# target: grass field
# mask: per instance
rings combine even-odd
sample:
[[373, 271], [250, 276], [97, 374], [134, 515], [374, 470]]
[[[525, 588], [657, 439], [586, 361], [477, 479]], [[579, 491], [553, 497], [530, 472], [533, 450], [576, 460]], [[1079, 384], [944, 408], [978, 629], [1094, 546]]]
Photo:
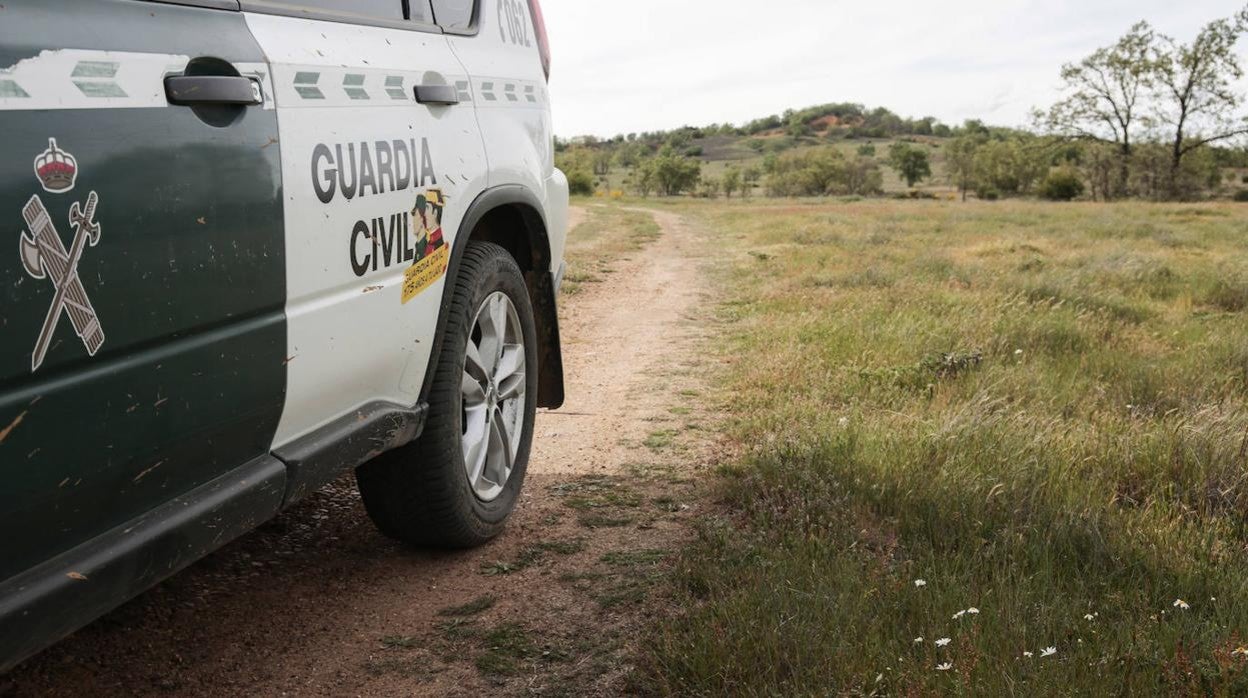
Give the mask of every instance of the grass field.
[[718, 406], [728, 414], [729, 453], [717, 486], [724, 514], [709, 519], [674, 571], [676, 604], [688, 611], [659, 625], [648, 642], [640, 679], [647, 692], [686, 695], [1140, 695], [1162, 693], [1233, 695], [1248, 692], [1248, 321], [1248, 206], [834, 201], [649, 202], [671, 207], [706, 229], [723, 298]]

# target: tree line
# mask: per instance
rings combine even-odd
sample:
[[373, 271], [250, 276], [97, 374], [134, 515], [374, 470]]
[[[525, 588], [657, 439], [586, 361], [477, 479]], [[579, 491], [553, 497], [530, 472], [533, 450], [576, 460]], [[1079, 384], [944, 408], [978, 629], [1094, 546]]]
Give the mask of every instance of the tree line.
[[[1218, 187], [1225, 167], [1248, 168], [1248, 149], [1238, 148], [1248, 136], [1244, 97], [1235, 87], [1244, 74], [1236, 46], [1248, 29], [1247, 6], [1234, 16], [1208, 22], [1190, 42], [1181, 42], [1140, 21], [1114, 43], [1061, 68], [1062, 95], [1053, 106], [1035, 110], [1028, 130], [991, 127], [975, 119], [953, 127], [930, 117], [909, 120], [884, 109], [849, 103], [826, 104], [757, 119], [740, 126], [725, 124], [622, 135], [604, 141], [590, 137], [556, 142], [557, 156], [576, 193], [589, 194], [616, 169], [626, 172], [625, 185], [638, 195], [747, 196], [759, 188], [768, 196], [877, 195], [884, 193], [884, 166], [893, 170], [911, 189], [933, 177], [938, 153], [944, 178], [966, 198], [971, 193], [982, 199], [1034, 195], [1061, 201], [1085, 196], [1102, 201], [1131, 197], [1173, 200], [1195, 199]], [[706, 147], [723, 147], [726, 141], [758, 154], [749, 164], [730, 165], [716, 178], [701, 171]], [[882, 155], [871, 142], [855, 147], [844, 142], [862, 139], [895, 140]]]

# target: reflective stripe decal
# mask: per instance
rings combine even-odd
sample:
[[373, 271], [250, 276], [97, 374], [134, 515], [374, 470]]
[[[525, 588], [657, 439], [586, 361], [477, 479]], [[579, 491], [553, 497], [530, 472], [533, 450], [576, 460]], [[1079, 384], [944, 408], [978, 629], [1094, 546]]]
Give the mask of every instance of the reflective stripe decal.
[[169, 106], [165, 94], [163, 80], [165, 74], [183, 71], [190, 58], [182, 55], [63, 49], [42, 51], [38, 56], [20, 61], [15, 65], [0, 71], [0, 111], [39, 110], [143, 108], [161, 108]]

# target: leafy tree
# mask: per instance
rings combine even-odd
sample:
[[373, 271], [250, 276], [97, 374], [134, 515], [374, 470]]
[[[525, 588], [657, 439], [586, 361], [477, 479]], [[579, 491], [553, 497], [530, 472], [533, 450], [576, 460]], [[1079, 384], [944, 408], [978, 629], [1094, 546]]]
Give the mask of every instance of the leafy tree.
[[705, 198], [713, 199], [718, 198], [721, 188], [721, 182], [718, 178], [710, 177], [704, 177], [701, 181], [701, 185], [699, 191], [699, 195]]
[[924, 150], [907, 143], [899, 142], [894, 144], [889, 148], [888, 164], [906, 181], [908, 186], [912, 188], [921, 180], [931, 176], [930, 159], [928, 153]]
[[592, 195], [596, 188], [596, 184], [593, 175], [584, 170], [573, 170], [567, 174], [570, 193], [574, 195]]
[[1011, 138], [987, 142], [976, 151], [976, 178], [979, 184], [1003, 194], [1027, 193], [1034, 183], [1046, 175], [1049, 168], [1047, 149], [1033, 138], [1017, 136]]
[[1054, 201], [1071, 201], [1084, 193], [1084, 184], [1078, 173], [1071, 168], [1063, 167], [1054, 171], [1047, 176], [1041, 185], [1040, 193], [1043, 198]]
[[678, 154], [670, 147], [665, 147], [660, 152], [658, 156], [652, 160], [654, 171], [654, 185], [658, 192], [665, 196], [675, 196], [691, 190], [695, 189], [701, 177], [701, 166], [699, 162], [684, 157]]
[[766, 184], [769, 196], [816, 196], [830, 193], [836, 183], [842, 179], [845, 165], [845, 157], [840, 150], [830, 146], [785, 154], [777, 157], [773, 163]]
[[1043, 119], [1051, 130], [1067, 136], [1111, 141], [1117, 145], [1120, 157], [1117, 190], [1118, 196], [1127, 194], [1134, 132], [1137, 127], [1147, 127], [1143, 101], [1150, 91], [1155, 70], [1154, 51], [1155, 34], [1147, 22], [1139, 22], [1113, 46], [1099, 49], [1078, 63], [1064, 65], [1060, 74], [1068, 96], [1051, 107]]
[[639, 194], [643, 197], [649, 197], [654, 192], [657, 187], [657, 168], [655, 159], [647, 159], [639, 164], [635, 169], [635, 186]]
[[595, 153], [592, 159], [593, 163], [593, 173], [598, 176], [606, 176], [610, 174], [612, 161], [612, 153], [606, 149]]
[[722, 180], [722, 184], [724, 192], [727, 198], [731, 199], [734, 192], [742, 189], [742, 174], [740, 169], [735, 166], [729, 166], [725, 171]]
[[1171, 197], [1186, 197], [1181, 176], [1185, 157], [1208, 144], [1248, 134], [1248, 120], [1234, 113], [1245, 101], [1233, 87], [1244, 75], [1235, 46], [1248, 27], [1248, 7], [1233, 18], [1216, 20], [1205, 26], [1190, 44], [1182, 44], [1167, 36], [1161, 35], [1153, 63], [1161, 102], [1157, 109], [1158, 119], [1172, 128], [1169, 185]]
[[743, 198], [749, 198], [754, 189], [758, 184], [762, 177], [762, 172], [757, 166], [751, 166], [744, 169], [742, 176], [743, 185], [741, 190]]
[[964, 132], [946, 145], [945, 150], [945, 157], [946, 169], [956, 184], [964, 202], [969, 190], [976, 187], [976, 176], [979, 171], [977, 159], [979, 149], [988, 141], [986, 135], [973, 132]]
[[846, 163], [843, 169], [839, 189], [847, 194], [865, 196], [883, 193], [883, 174], [877, 161], [868, 157], [858, 157]]

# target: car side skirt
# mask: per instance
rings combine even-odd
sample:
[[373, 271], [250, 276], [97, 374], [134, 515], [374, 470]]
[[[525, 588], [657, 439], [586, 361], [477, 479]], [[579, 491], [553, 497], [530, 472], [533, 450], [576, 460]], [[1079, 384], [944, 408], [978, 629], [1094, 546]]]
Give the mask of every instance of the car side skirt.
[[306, 436], [275, 451], [274, 455], [287, 466], [287, 484], [283, 507], [288, 507], [349, 471], [386, 452], [404, 446], [419, 436], [423, 429], [428, 408], [424, 403], [411, 408], [384, 402], [375, 402], [361, 407]]
[[0, 674], [221, 547], [278, 514], [285, 493], [286, 467], [272, 456], [264, 456], [172, 500], [131, 521], [0, 584]]

